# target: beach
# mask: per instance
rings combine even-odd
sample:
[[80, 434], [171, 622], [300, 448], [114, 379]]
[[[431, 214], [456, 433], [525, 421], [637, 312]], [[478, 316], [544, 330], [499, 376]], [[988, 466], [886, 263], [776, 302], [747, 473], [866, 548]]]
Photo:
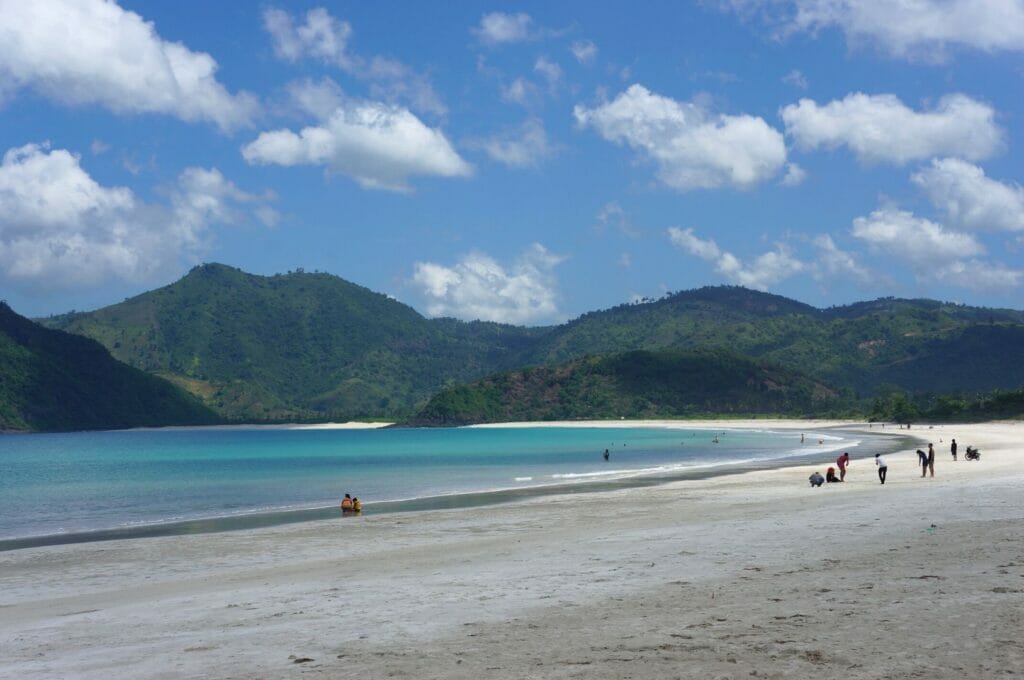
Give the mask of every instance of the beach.
[[[867, 678], [986, 678], [1024, 675], [1024, 497], [1024, 422], [890, 429], [936, 443], [935, 478], [922, 479], [913, 447], [889, 456], [888, 480], [880, 486], [873, 459], [853, 457], [845, 483], [810, 489], [807, 476], [835, 464], [831, 461], [611, 492], [544, 497], [495, 506], [341, 518], [246, 531], [61, 545], [0, 553], [0, 677], [166, 677], [667, 678], [834, 677]], [[790, 429], [796, 434], [839, 424], [857, 430], [861, 425], [823, 421], [715, 420], [686, 427]], [[982, 449], [981, 462], [963, 461], [968, 443]], [[956, 437], [961, 459], [952, 463], [948, 443]]]

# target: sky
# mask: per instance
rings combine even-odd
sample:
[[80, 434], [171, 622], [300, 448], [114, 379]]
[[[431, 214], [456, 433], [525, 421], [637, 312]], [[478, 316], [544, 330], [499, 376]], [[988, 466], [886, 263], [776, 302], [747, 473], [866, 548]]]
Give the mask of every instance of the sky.
[[1024, 308], [1024, 0], [736, 0], [717, 2], [323, 2], [213, 3], [202, 0], [0, 0], [0, 298], [28, 317], [94, 309], [175, 281], [201, 262], [220, 262], [257, 274], [321, 270], [391, 296], [424, 314], [532, 325], [556, 324], [591, 311], [707, 285], [742, 285], [825, 307], [885, 296], [926, 297], [984, 306]]

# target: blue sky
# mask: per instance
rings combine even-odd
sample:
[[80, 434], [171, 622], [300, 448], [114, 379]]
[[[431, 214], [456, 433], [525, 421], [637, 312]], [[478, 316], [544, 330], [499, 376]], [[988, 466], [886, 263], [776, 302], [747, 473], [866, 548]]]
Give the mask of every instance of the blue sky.
[[75, 0], [0, 1], [0, 296], [26, 316], [92, 309], [176, 280], [197, 263], [218, 261], [263, 275], [303, 268], [329, 272], [406, 302], [425, 314], [541, 325], [669, 291], [726, 283], [771, 291], [822, 307], [889, 295], [1021, 308], [1024, 271], [1024, 0], [791, 0], [684, 3], [236, 3]]

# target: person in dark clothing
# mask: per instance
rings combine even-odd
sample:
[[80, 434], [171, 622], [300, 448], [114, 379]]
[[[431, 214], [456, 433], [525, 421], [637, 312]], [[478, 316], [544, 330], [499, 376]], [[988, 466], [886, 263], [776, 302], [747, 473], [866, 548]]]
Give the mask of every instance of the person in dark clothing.
[[950, 449], [951, 450], [952, 458], [955, 462], [957, 459], [957, 452], [958, 446], [955, 437], [952, 441]]

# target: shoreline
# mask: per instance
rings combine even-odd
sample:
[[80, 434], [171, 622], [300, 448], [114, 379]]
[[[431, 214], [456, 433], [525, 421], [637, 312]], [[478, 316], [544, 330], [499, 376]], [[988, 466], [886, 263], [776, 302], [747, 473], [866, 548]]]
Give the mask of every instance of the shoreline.
[[[913, 447], [889, 455], [889, 480], [880, 486], [871, 460], [854, 459], [845, 483], [810, 489], [806, 477], [821, 465], [806, 464], [597, 494], [564, 494], [503, 505], [318, 521], [256, 530], [56, 546], [0, 553], [0, 643], [6, 651], [0, 677], [369, 677], [521, 678], [722, 677], [1002, 677], [1024, 673], [1024, 652], [1014, 632], [1024, 627], [1024, 559], [1019, 538], [1024, 515], [1024, 423], [1007, 422], [978, 425], [945, 425], [910, 433], [932, 437], [937, 451], [936, 478], [921, 479]], [[981, 462], [950, 461], [948, 438], [982, 449]]]
[[[617, 474], [586, 476], [523, 486], [500, 487], [364, 503], [363, 515], [374, 515], [483, 507], [527, 501], [536, 498], [570, 494], [604, 493], [621, 490], [658, 486], [684, 480], [706, 479], [752, 471], [791, 467], [805, 464], [809, 458], [832, 455], [844, 445], [838, 440], [822, 445], [808, 441], [807, 453], [794, 452], [776, 457], [695, 465], [684, 465], [674, 469], [650, 469], [622, 470]], [[247, 511], [226, 515], [214, 515], [66, 532], [0, 538], [0, 552], [58, 545], [256, 530], [278, 526], [333, 519], [338, 515], [338, 507], [332, 503], [328, 505]], [[615, 421], [563, 421], [539, 423], [504, 423], [469, 427], [498, 429], [543, 428], [655, 428], [719, 431], [782, 431], [835, 429], [847, 435], [864, 434], [879, 435], [883, 433], [857, 429], [857, 424], [834, 421], [815, 422], [815, 427], [797, 427], [808, 421], [775, 420], [770, 427], [748, 427], [749, 421], [726, 421], [713, 428], [703, 426], [706, 421], [696, 421], [696, 426], [683, 425], [676, 421], [655, 420]], [[875, 444], [887, 452], [900, 444], [896, 439], [909, 436], [903, 432], [884, 433], [893, 439], [888, 445]], [[322, 429], [354, 429], [347, 427], [309, 428], [305, 427], [263, 426], [259, 429], [287, 430]], [[250, 429], [245, 426], [233, 426], [229, 429]]]

